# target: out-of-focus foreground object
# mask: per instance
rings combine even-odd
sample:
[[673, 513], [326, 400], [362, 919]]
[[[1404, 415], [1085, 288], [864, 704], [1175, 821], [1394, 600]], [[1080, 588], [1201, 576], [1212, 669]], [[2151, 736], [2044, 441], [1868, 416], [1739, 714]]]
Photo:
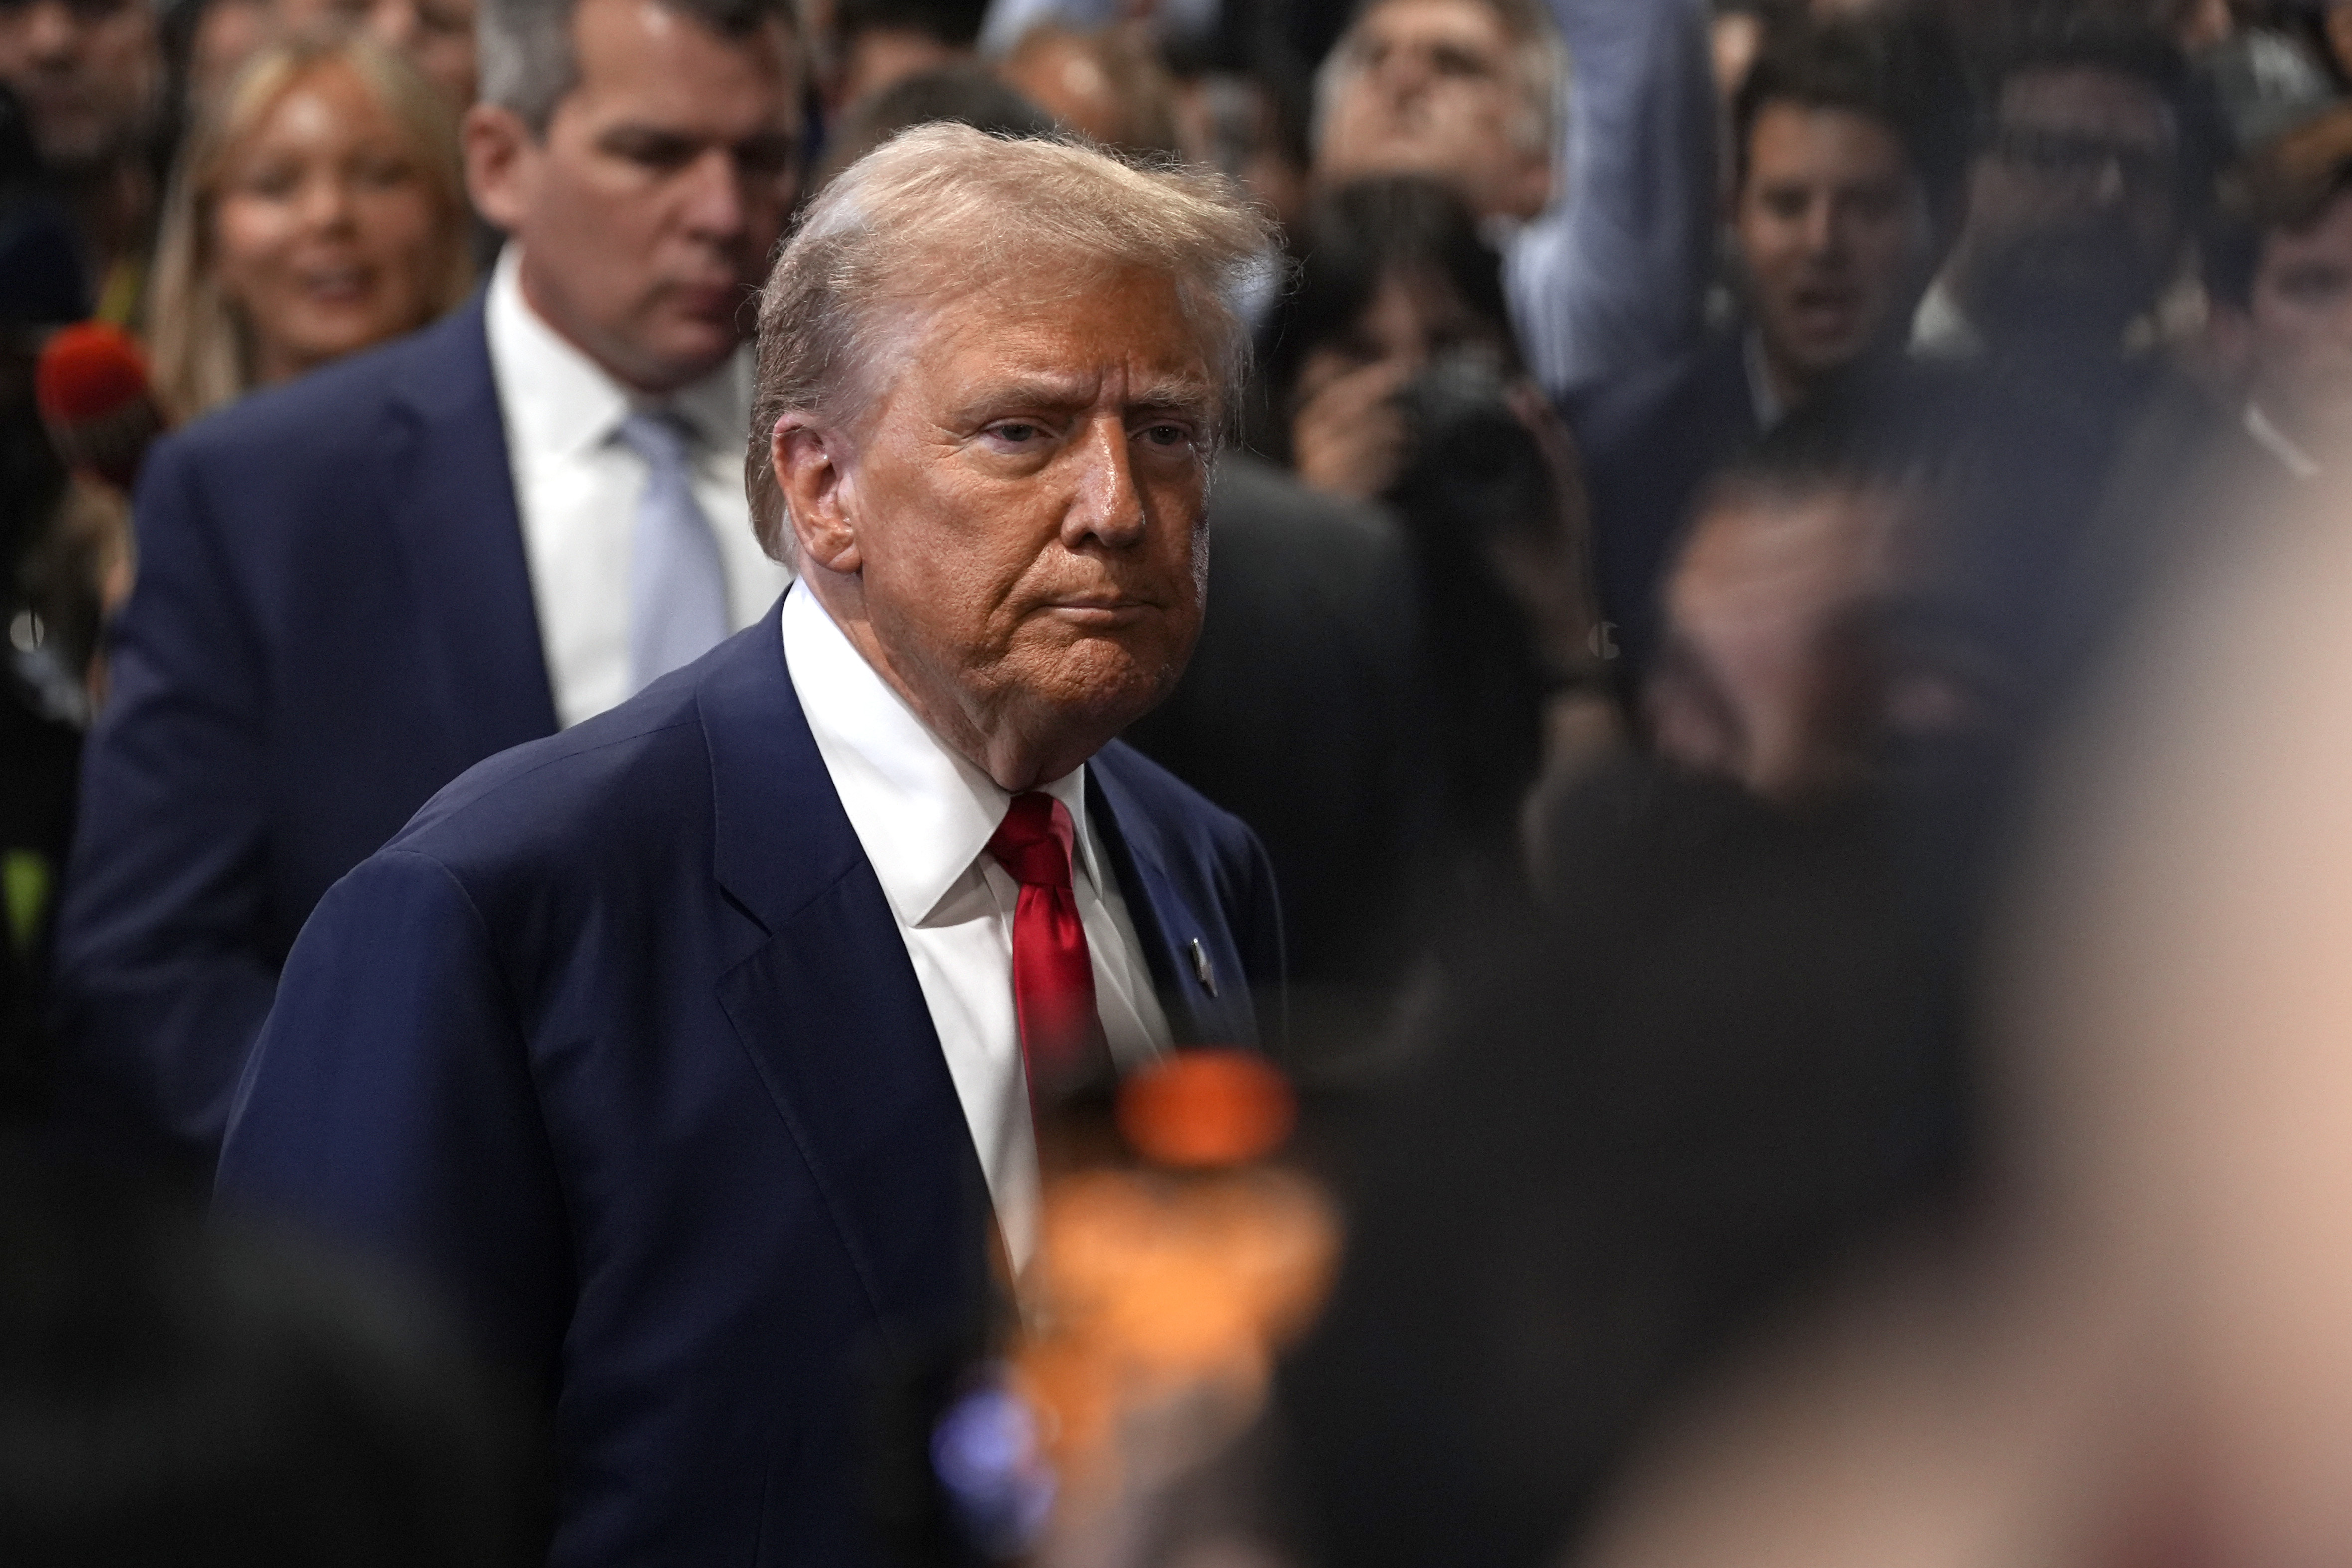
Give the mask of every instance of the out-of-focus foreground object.
[[37, 394], [42, 419], [60, 457], [72, 469], [93, 476], [126, 494], [131, 489], [147, 447], [163, 428], [163, 419], [152, 394], [145, 358], [135, 341], [120, 329], [91, 321], [59, 330], [44, 345], [37, 369]]
[[2338, 698], [2352, 660], [2342, 605], [2352, 586], [2352, 497], [2323, 485], [2230, 515], [2178, 561], [2054, 759], [1996, 967], [1988, 1209], [1972, 1224], [1874, 1269], [1659, 1432], [1574, 1560], [1587, 1568], [1910, 1563], [2263, 1568], [2341, 1562], [2352, 1549], [2352, 1358], [2340, 1328], [2352, 1310], [2352, 1075], [2342, 1045], [2352, 1018], [2352, 972], [2341, 956], [2352, 921], [2352, 725]]
[[1063, 1489], [1055, 1521], [1055, 1561], [1093, 1562], [1138, 1525], [1130, 1511], [1184, 1469], [1209, 1459], [1261, 1414], [1274, 1356], [1306, 1329], [1320, 1308], [1339, 1257], [1339, 1215], [1319, 1184], [1279, 1158], [1295, 1117], [1289, 1087], [1255, 1052], [1197, 1050], [1179, 1053], [1121, 1087], [1117, 1123], [1142, 1161], [1078, 1164], [1048, 1180], [1040, 1257], [1022, 1283], [1024, 1328], [1009, 1359], [1014, 1381], [1043, 1412]]
[[250, 1237], [207, 1235], [193, 1214], [98, 1171], [47, 1163], [13, 1146], [0, 1149], [0, 1561], [85, 1568], [177, 1568], [225, 1563], [278, 1568], [332, 1563], [362, 1568], [492, 1568], [532, 1560], [529, 1468], [509, 1411], [454, 1357], [387, 1280], [348, 1275], [319, 1259]]
[[2015, 941], [2020, 1145], [2050, 1194], [2047, 1222], [2080, 1258], [2107, 1260], [2116, 1292], [2147, 1299], [2152, 1339], [2135, 1380], [2159, 1412], [2137, 1490], [2162, 1508], [2189, 1510], [2208, 1563], [2251, 1565], [2335, 1563], [2352, 1552], [2352, 1352], [2339, 1328], [2352, 1310], [2352, 969], [2342, 959], [2352, 923], [2352, 838], [2343, 804], [2352, 788], [2352, 725], [2336, 697], [2352, 668], [2352, 632], [2341, 612], [2352, 586], [2352, 495], [2324, 483], [2283, 505], [2248, 511], [2181, 565], [2121, 666], [2106, 728], [2073, 763], [2044, 839], [2042, 898]]
[[1255, 1456], [1245, 1436], [1264, 1411], [1274, 1358], [1313, 1321], [1338, 1263], [1341, 1222], [1333, 1200], [1286, 1152], [1297, 1110], [1285, 1077], [1255, 1051], [1202, 1048], [1177, 1052], [1123, 1083], [1108, 1121], [1100, 1100], [1066, 1103], [1049, 1124], [1042, 1243], [1017, 1283], [1018, 1321], [950, 1383], [927, 1432], [930, 1478], [947, 1526], [926, 1546], [901, 1545], [899, 1562], [1034, 1562], [1066, 1568], [1156, 1562], [1150, 1543], [1201, 1531], [1197, 1493], [1223, 1489]]

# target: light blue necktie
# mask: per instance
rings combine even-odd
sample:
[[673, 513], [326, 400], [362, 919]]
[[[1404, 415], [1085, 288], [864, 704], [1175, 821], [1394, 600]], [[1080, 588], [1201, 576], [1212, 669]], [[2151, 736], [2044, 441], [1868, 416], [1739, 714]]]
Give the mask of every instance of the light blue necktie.
[[730, 626], [725, 571], [719, 547], [709, 520], [693, 497], [687, 459], [688, 432], [671, 414], [642, 410], [630, 416], [618, 428], [616, 437], [646, 461], [649, 476], [638, 509], [632, 552], [630, 644], [633, 689], [640, 689], [658, 677], [698, 658], [728, 635]]

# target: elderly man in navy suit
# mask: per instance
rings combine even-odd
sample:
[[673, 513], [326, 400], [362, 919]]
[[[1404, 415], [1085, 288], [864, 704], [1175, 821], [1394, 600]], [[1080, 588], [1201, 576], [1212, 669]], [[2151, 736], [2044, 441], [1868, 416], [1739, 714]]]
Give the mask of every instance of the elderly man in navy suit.
[[1266, 860], [1249, 831], [1112, 737], [1170, 691], [1202, 619], [1210, 464], [1247, 342], [1232, 303], [1270, 236], [1215, 178], [1134, 168], [1083, 147], [939, 125], [910, 132], [855, 164], [822, 196], [778, 261], [763, 299], [751, 470], [767, 548], [796, 555], [803, 577], [764, 621], [612, 711], [475, 767], [326, 896], [297, 942], [238, 1096], [218, 1176], [223, 1206], [302, 1222], [437, 1280], [488, 1346], [544, 1392], [560, 1462], [556, 1563], [860, 1562], [853, 1368], [865, 1344], [984, 1300], [992, 1229], [1016, 1270], [1034, 1247], [1039, 1194], [1032, 1101], [1193, 1041], [1257, 1044], [1281, 981], [1279, 920]]
[[484, 98], [465, 121], [467, 177], [477, 205], [510, 236], [487, 289], [447, 321], [392, 346], [233, 405], [158, 447], [136, 500], [140, 577], [117, 628], [110, 703], [90, 743], [58, 940], [64, 1113], [207, 1172], [287, 949], [320, 896], [473, 762], [599, 712], [760, 617], [790, 577], [752, 539], [737, 464], [751, 386], [748, 310], [797, 192], [803, 71], [788, 0], [486, 0], [481, 16]]

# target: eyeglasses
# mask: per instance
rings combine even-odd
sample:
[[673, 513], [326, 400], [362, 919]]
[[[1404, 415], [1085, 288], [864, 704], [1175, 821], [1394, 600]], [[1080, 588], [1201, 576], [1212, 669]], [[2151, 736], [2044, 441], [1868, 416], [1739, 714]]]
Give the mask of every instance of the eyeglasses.
[[2005, 127], [1996, 132], [1991, 151], [2014, 171], [2050, 185], [2089, 186], [2113, 166], [2126, 188], [2136, 194], [2156, 193], [2168, 188], [2177, 174], [2171, 153], [2095, 136], [2023, 127]]

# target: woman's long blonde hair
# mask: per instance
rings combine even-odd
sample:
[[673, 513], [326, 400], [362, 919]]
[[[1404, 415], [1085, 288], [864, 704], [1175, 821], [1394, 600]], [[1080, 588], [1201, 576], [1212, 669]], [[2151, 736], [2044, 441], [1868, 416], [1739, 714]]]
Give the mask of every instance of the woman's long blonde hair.
[[432, 313], [437, 316], [461, 300], [472, 285], [474, 268], [457, 128], [445, 99], [404, 59], [364, 37], [278, 41], [258, 50], [196, 124], [176, 160], [163, 211], [156, 261], [147, 294], [147, 337], [155, 391], [174, 418], [188, 419], [236, 398], [253, 385], [252, 351], [247, 326], [219, 287], [213, 235], [214, 216], [232, 156], [252, 137], [288, 91], [320, 70], [343, 65], [372, 92], [406, 135], [429, 189], [445, 212]]

